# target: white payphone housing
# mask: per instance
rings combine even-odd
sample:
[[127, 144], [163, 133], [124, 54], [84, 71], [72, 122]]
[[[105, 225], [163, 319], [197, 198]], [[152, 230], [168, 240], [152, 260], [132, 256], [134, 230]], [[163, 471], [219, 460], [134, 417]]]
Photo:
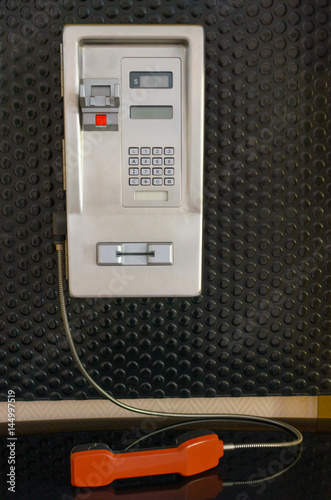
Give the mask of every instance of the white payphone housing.
[[171, 296], [191, 296], [199, 294], [201, 286], [202, 236], [202, 202], [204, 85], [203, 28], [196, 26], [91, 26], [76, 25], [65, 27], [63, 43], [63, 78], [65, 121], [65, 140], [64, 147], [68, 236], [67, 247], [70, 295], [80, 297]]

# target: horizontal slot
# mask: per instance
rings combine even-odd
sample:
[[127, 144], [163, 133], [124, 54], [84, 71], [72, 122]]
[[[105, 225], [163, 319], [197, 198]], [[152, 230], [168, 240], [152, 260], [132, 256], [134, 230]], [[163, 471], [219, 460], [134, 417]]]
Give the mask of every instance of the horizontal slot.
[[138, 201], [147, 202], [163, 202], [168, 200], [168, 192], [166, 191], [136, 191], [134, 194], [134, 200], [140, 202]]

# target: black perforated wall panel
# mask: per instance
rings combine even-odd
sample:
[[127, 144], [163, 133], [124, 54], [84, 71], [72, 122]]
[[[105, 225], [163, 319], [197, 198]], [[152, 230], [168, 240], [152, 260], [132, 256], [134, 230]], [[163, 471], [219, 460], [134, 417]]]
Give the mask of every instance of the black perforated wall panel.
[[87, 0], [9, 0], [0, 2], [0, 97], [1, 105], [0, 150], [1, 211], [0, 386], [2, 400], [10, 387], [25, 400], [97, 397], [73, 365], [62, 327], [58, 303], [56, 254], [52, 243], [51, 212], [66, 207], [62, 183], [61, 141], [63, 137], [63, 107], [60, 91], [60, 47], [63, 25], [73, 23], [181, 23], [202, 24], [205, 30], [206, 78], [203, 294], [195, 299], [68, 299], [71, 328], [82, 358], [92, 376], [116, 397], [164, 397], [320, 394], [330, 393], [331, 288], [330, 263], [330, 124], [327, 104], [330, 61], [327, 48], [330, 26], [330, 1], [276, 0], [135, 1]]

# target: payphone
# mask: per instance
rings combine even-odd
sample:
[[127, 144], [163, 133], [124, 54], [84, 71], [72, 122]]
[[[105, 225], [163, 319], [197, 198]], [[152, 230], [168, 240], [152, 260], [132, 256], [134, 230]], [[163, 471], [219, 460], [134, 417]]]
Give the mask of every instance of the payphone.
[[76, 26], [65, 26], [63, 46], [63, 84], [65, 119], [65, 137], [64, 146], [67, 217], [67, 258], [70, 295], [78, 297], [141, 296], [193, 296], [199, 294], [201, 287], [202, 223], [203, 124], [204, 94], [203, 29], [197, 26]]

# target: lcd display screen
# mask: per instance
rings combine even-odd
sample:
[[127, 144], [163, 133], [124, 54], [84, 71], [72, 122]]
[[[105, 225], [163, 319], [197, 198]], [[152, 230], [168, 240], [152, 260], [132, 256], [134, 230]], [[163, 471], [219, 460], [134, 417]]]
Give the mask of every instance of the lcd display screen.
[[140, 87], [143, 88], [157, 88], [159, 87], [164, 88], [169, 87], [169, 77], [166, 75], [160, 74], [162, 75], [153, 74], [155, 75], [141, 75], [140, 78]]
[[173, 119], [173, 106], [130, 106], [130, 118], [133, 119]]
[[130, 72], [130, 88], [156, 88], [154, 89], [161, 88], [159, 89], [172, 88], [173, 86], [173, 76], [172, 72]]

